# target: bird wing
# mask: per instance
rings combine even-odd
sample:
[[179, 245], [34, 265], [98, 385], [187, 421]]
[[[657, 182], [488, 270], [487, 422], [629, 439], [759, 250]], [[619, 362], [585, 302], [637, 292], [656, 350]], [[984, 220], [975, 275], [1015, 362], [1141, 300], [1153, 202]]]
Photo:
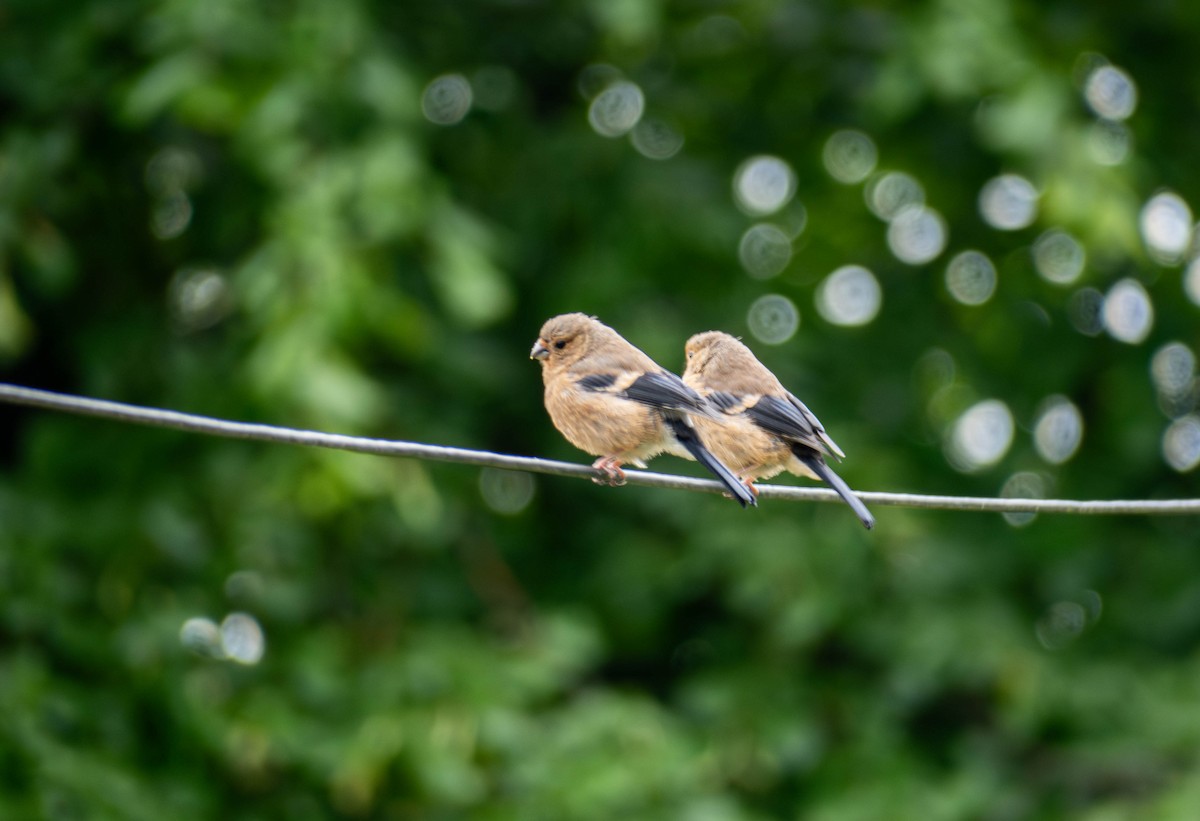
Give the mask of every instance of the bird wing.
[[706, 398], [725, 415], [737, 415], [744, 412], [762, 397], [758, 394], [745, 395], [724, 391], [715, 391], [707, 394]]
[[[789, 393], [783, 396], [771, 395], [737, 397], [727, 400], [730, 410], [739, 409], [752, 421], [763, 430], [789, 441], [810, 447], [819, 453], [843, 457], [842, 452], [826, 433], [818, 418], [799, 400]], [[715, 396], [709, 396], [710, 401], [722, 406]]]
[[576, 384], [583, 390], [606, 393], [659, 409], [713, 415], [703, 397], [683, 383], [680, 378], [667, 371], [639, 372], [625, 371], [588, 374], [576, 380]]
[[845, 454], [827, 433], [820, 421], [807, 407], [804, 403], [788, 391], [785, 398], [789, 404], [796, 408], [798, 412], [810, 422], [817, 436], [824, 446], [824, 450], [838, 459], [845, 459]]

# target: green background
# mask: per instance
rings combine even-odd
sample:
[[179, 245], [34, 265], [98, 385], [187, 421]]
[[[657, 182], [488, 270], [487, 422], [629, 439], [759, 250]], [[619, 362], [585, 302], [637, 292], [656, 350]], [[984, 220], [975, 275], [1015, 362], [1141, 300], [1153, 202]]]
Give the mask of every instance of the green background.
[[[598, 315], [667, 367], [680, 370], [688, 335], [716, 327], [741, 335], [818, 414], [849, 457], [838, 470], [856, 489], [996, 496], [1012, 480], [1064, 499], [1195, 497], [1195, 475], [1165, 461], [1164, 432], [1195, 409], [1194, 356], [1170, 397], [1151, 376], [1156, 350], [1198, 344], [1186, 255], [1151, 254], [1140, 224], [1142, 206], [1161, 190], [1199, 194], [1200, 6], [999, 0], [862, 3], [688, 0], [373, 2], [366, 0], [14, 1], [0, 8], [0, 378], [8, 382], [239, 420], [583, 461], [546, 419], [530, 345], [546, 317], [573, 309]], [[768, 819], [1193, 818], [1200, 801], [1200, 555], [1194, 518], [998, 516], [882, 507], [869, 534], [842, 505], [766, 501], [752, 512], [714, 496], [220, 439], [0, 406], [0, 816], [57, 818]], [[897, 260], [859, 182], [835, 182], [821, 159], [829, 137], [843, 128], [870, 135], [879, 166], [913, 175], [947, 228], [945, 250], [923, 265]], [[679, 152], [660, 160], [589, 125], [590, 102], [617, 77], [638, 84], [654, 134], [683, 137]], [[956, 418], [983, 399], [1004, 401], [1016, 425], [1011, 445], [994, 464], [963, 472], [947, 455]], [[1071, 307], [1127, 278], [1143, 284], [1155, 323], [1138, 345], [1081, 323]], [[879, 313], [861, 327], [830, 323], [815, 306], [824, 277], [848, 263], [868, 267], [883, 293]], [[745, 214], [732, 195], [737, 167], [765, 153], [794, 169], [796, 197], [773, 215]], [[982, 186], [1002, 172], [1024, 176], [1040, 192], [1033, 224], [1010, 232], [991, 226], [977, 205]], [[1047, 396], [1069, 397], [1085, 422], [1080, 450], [1060, 465], [1040, 457], [1032, 435]], [[738, 259], [742, 233], [762, 220], [794, 233], [788, 267], [771, 279], [748, 276]], [[1100, 123], [1083, 95], [1090, 72], [1108, 60], [1134, 80], [1138, 104], [1128, 120]], [[1067, 230], [1088, 253], [1082, 276], [1065, 286], [1039, 276], [1030, 248], [1047, 229]], [[996, 263], [996, 292], [982, 305], [963, 305], [946, 286], [948, 260], [973, 247]], [[798, 308], [799, 331], [775, 346], [754, 336], [749, 306], [774, 293]], [[437, 78], [459, 74], [474, 92], [470, 111], [447, 118]], [[1129, 138], [1125, 156], [1098, 162], [1097, 134]], [[663, 456], [653, 468], [697, 475], [695, 466]]]

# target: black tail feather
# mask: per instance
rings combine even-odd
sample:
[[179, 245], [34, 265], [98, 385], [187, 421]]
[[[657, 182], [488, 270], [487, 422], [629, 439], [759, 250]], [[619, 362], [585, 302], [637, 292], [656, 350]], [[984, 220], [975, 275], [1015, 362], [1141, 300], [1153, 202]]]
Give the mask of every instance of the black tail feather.
[[667, 422], [678, 440], [699, 463], [712, 473], [740, 504], [743, 508], [757, 505], [757, 499], [744, 483], [704, 446], [697, 432], [682, 419], [667, 417]]
[[873, 528], [876, 521], [863, 502], [859, 499], [845, 482], [829, 467], [824, 458], [807, 448], [800, 446], [795, 446], [793, 451], [797, 457], [835, 491], [850, 506], [867, 530]]

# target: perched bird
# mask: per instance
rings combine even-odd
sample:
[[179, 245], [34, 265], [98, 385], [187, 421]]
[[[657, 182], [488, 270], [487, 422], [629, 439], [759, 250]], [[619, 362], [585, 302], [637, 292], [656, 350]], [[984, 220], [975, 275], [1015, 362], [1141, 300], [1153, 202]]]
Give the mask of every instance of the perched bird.
[[555, 427], [575, 446], [599, 458], [593, 464], [609, 485], [624, 484], [623, 462], [645, 467], [644, 460], [664, 452], [698, 461], [714, 475], [743, 507], [757, 504], [756, 496], [705, 447], [693, 424], [693, 418], [707, 415], [717, 420], [722, 415], [702, 397], [606, 325], [580, 312], [551, 317], [543, 326], [529, 356], [542, 365], [545, 405]]
[[825, 481], [852, 508], [867, 529], [874, 527], [874, 517], [840, 477], [827, 464], [825, 456], [843, 458], [844, 454], [828, 435], [817, 417], [776, 378], [741, 341], [723, 332], [712, 331], [693, 335], [686, 344], [687, 363], [683, 381], [723, 411], [724, 423], [697, 418], [697, 427], [704, 441], [718, 458], [734, 470], [752, 491], [753, 481], [774, 476], [783, 471]]

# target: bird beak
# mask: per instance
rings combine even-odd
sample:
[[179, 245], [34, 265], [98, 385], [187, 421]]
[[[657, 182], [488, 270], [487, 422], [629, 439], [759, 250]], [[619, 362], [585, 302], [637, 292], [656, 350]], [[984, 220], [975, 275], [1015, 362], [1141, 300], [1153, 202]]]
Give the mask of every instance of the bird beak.
[[530, 352], [530, 359], [543, 360], [549, 356], [549, 350], [539, 338], [535, 343]]

